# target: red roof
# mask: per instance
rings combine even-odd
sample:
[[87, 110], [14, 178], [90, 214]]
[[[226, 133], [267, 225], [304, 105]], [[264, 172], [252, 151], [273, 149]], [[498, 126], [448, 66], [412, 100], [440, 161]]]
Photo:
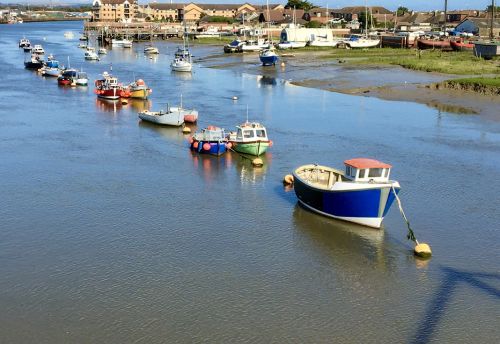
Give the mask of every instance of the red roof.
[[374, 159], [362, 158], [356, 158], [344, 161], [344, 164], [360, 169], [373, 168], [391, 168], [392, 166], [390, 165]]

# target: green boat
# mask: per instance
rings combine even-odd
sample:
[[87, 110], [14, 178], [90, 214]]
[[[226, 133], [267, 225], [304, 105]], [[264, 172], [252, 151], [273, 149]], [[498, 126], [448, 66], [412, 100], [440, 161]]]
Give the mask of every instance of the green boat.
[[239, 153], [257, 156], [264, 154], [271, 145], [272, 147], [272, 141], [268, 140], [267, 131], [265, 127], [259, 123], [255, 122], [246, 122], [236, 127], [237, 131], [230, 133], [228, 140], [234, 150]]

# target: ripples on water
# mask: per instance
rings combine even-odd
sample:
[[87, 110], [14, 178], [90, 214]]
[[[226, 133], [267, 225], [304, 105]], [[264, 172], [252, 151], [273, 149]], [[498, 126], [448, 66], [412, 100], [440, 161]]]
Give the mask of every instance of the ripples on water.
[[[412, 103], [388, 102], [292, 86], [282, 80], [196, 66], [193, 75], [171, 74], [168, 67], [175, 45], [160, 42], [161, 55], [151, 60], [143, 56], [141, 44], [129, 51], [113, 50], [98, 63], [86, 63], [76, 40], [67, 42], [61, 33], [71, 29], [78, 31], [80, 23], [44, 23], [0, 27], [1, 74], [4, 80], [0, 113], [0, 136], [2, 196], [0, 210], [0, 341], [11, 342], [236, 342], [495, 342], [498, 332], [500, 276], [498, 268], [499, 178], [500, 126], [479, 117], [457, 116]], [[430, 242], [435, 254], [431, 261], [419, 261], [411, 255], [411, 245], [405, 239], [405, 227], [395, 207], [387, 216], [384, 230], [377, 231], [317, 216], [297, 205], [293, 191], [283, 189], [280, 178], [300, 164], [316, 162], [339, 167], [344, 159], [368, 155], [394, 164], [393, 177], [401, 181], [403, 203], [419, 239]], [[182, 93], [185, 106], [200, 109], [200, 122], [192, 131], [213, 123], [229, 129], [244, 120], [247, 103], [251, 119], [265, 123], [274, 142], [262, 169], [253, 169], [250, 162], [232, 153], [218, 158], [194, 155], [188, 150], [184, 135], [177, 129], [156, 127], [138, 121], [136, 113], [145, 108], [156, 109], [179, 102]], [[69, 54], [71, 65], [88, 71], [92, 79], [111, 67], [122, 82], [141, 76], [154, 90], [150, 101], [125, 104], [96, 100], [91, 88], [57, 88], [55, 80], [45, 79], [22, 68], [23, 53], [17, 49], [17, 40], [24, 34], [64, 62]], [[194, 47], [196, 57], [213, 52], [212, 47]]]

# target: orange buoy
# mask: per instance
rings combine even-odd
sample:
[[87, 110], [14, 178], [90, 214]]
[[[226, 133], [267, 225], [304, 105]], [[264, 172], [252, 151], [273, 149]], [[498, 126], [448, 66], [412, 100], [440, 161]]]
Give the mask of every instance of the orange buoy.
[[204, 150], [209, 151], [211, 149], [211, 145], [208, 143], [204, 143], [202, 147]]
[[273, 141], [271, 140], [269, 140], [269, 147], [272, 147], [273, 145]]
[[199, 142], [196, 141], [192, 144], [194, 149], [198, 149], [199, 145]]
[[[188, 127], [183, 127], [182, 131], [184, 134], [188, 134], [191, 133], [191, 129]], [[192, 141], [192, 138], [191, 139]]]
[[226, 145], [227, 149], [231, 149], [232, 147], [232, 143], [231, 142], [227, 142]]

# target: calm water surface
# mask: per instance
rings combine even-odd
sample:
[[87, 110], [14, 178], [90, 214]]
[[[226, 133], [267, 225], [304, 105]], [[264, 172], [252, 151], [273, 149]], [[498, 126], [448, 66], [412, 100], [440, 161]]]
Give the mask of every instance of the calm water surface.
[[[130, 50], [113, 50], [99, 62], [85, 62], [77, 40], [65, 40], [63, 31], [73, 30], [77, 36], [82, 23], [0, 25], [0, 74], [2, 78], [0, 117], [0, 221], [0, 343], [91, 343], [240, 342], [359, 342], [466, 342], [495, 343], [500, 336], [500, 248], [500, 122], [442, 112], [417, 104], [343, 95], [289, 85], [282, 80], [196, 66], [192, 75], [174, 75], [168, 68], [176, 44], [159, 43], [162, 54], [153, 60], [143, 56], [141, 44]], [[359, 156], [375, 157], [394, 165], [392, 176], [401, 182], [403, 204], [419, 239], [430, 243], [435, 257], [425, 262], [414, 258], [403, 220], [394, 206], [380, 232], [317, 216], [298, 206], [293, 192], [282, 187], [281, 178], [299, 164], [314, 162], [341, 167], [343, 160]], [[213, 123], [229, 129], [244, 120], [247, 103], [251, 119], [265, 123], [275, 144], [265, 158], [265, 168], [255, 170], [248, 161], [232, 153], [218, 158], [192, 155], [180, 130], [153, 126], [138, 122], [137, 111], [144, 108], [160, 109], [168, 102], [177, 105], [182, 93], [185, 105], [200, 110], [199, 128]], [[153, 89], [152, 100], [121, 105], [96, 100], [91, 88], [59, 88], [54, 79], [45, 79], [23, 68], [23, 55], [16, 43], [24, 34], [64, 62], [88, 71], [92, 80], [109, 68], [124, 82], [142, 76]], [[220, 48], [196, 46], [193, 53], [199, 58]]]

